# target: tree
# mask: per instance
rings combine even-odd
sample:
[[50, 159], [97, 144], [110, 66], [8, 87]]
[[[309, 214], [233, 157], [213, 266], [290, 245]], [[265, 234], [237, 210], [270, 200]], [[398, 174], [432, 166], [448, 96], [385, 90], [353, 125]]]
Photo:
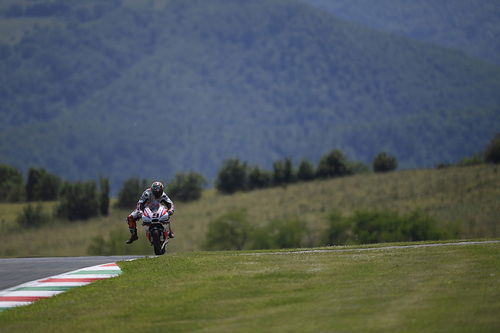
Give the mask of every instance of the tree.
[[48, 172], [43, 168], [29, 168], [26, 186], [26, 200], [30, 202], [33, 201], [47, 201], [56, 200], [58, 197], [60, 189], [62, 182], [59, 177]]
[[348, 166], [348, 161], [346, 157], [342, 151], [338, 150], [334, 150], [329, 153], [323, 156], [320, 161], [317, 172], [317, 176], [321, 178], [327, 178], [343, 176], [348, 175], [353, 173]]
[[20, 201], [23, 196], [23, 178], [21, 172], [15, 168], [4, 164], [0, 164], [0, 201], [6, 201], [13, 202]]
[[119, 192], [118, 197], [117, 206], [121, 208], [131, 208], [135, 206], [141, 194], [147, 187], [148, 182], [145, 179], [141, 181], [138, 177], [131, 177], [125, 181], [122, 187]]
[[272, 177], [271, 173], [265, 170], [261, 170], [258, 166], [254, 166], [249, 173], [248, 178], [248, 188], [251, 190], [255, 189], [259, 189], [269, 187], [272, 183]]
[[107, 216], [109, 212], [110, 193], [110, 189], [109, 180], [106, 178], [101, 178], [100, 181], [100, 193], [99, 198], [100, 212], [103, 216]]
[[376, 172], [387, 172], [395, 170], [397, 167], [397, 161], [395, 157], [389, 155], [385, 152], [380, 152], [375, 158], [373, 162], [373, 170]]
[[297, 176], [297, 177], [299, 181], [308, 181], [314, 179], [315, 175], [314, 172], [314, 168], [312, 164], [308, 161], [304, 159], [300, 162], [298, 169]]
[[490, 163], [494, 163], [496, 164], [500, 163], [500, 133], [493, 138], [487, 146], [485, 152], [484, 157], [486, 162]]
[[242, 163], [238, 158], [232, 158], [224, 161], [223, 165], [219, 171], [216, 182], [216, 188], [221, 192], [226, 194], [230, 194], [235, 192], [239, 190], [245, 190], [247, 187], [247, 167], [246, 163]]
[[174, 200], [178, 200], [186, 202], [197, 200], [201, 197], [203, 189], [207, 182], [205, 178], [201, 174], [194, 172], [187, 173], [180, 173], [176, 174], [175, 178], [168, 186], [168, 193]]
[[283, 181], [288, 184], [293, 182], [297, 179], [296, 178], [295, 170], [294, 170], [291, 158], [286, 158], [283, 163], [284, 168], [283, 171], [283, 177], [284, 175]]

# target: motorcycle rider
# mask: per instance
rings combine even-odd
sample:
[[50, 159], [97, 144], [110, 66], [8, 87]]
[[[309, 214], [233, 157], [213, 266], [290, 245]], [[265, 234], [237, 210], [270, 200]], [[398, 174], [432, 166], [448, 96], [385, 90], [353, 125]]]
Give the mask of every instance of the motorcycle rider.
[[[135, 210], [127, 217], [127, 221], [131, 235], [130, 239], [125, 242], [130, 245], [133, 242], [138, 239], [136, 221], [142, 217], [143, 211], [147, 206], [154, 205], [163, 204], [167, 208], [169, 217], [174, 214], [174, 205], [171, 199], [167, 195], [164, 191], [164, 185], [160, 182], [156, 181], [152, 183], [151, 187], [145, 190], [142, 194], [138, 202]], [[168, 223], [169, 238], [175, 238], [171, 228], [170, 223]]]

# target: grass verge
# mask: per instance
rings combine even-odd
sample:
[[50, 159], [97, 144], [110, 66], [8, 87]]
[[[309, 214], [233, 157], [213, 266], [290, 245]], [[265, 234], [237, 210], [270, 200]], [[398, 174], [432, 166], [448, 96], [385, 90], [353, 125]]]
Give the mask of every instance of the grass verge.
[[0, 332], [194, 332], [402, 332], [499, 332], [500, 323], [500, 243], [488, 244], [430, 247], [384, 248], [360, 251], [358, 247], [342, 247], [342, 251], [299, 253], [289, 251], [271, 252], [208, 252], [174, 253], [161, 257], [121, 263], [124, 274], [117, 278], [97, 282], [36, 303], [27, 307], [13, 309], [0, 313]]

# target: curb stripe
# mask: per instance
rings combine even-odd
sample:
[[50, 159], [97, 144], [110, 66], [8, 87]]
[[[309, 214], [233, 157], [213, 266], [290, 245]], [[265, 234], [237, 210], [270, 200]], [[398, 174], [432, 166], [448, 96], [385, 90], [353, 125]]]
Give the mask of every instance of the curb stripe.
[[10, 308], [14, 307], [27, 305], [41, 299], [45, 299], [76, 287], [85, 285], [96, 281], [114, 277], [120, 275], [122, 271], [116, 263], [108, 263], [84, 268], [62, 274], [33, 281], [26, 283], [4, 290], [0, 291], [0, 312], [4, 311]]
[[89, 282], [87, 283], [93, 282], [98, 280], [107, 279], [104, 277], [101, 277], [97, 278], [49, 278], [44, 280], [38, 281], [42, 283], [53, 282], [59, 283], [62, 282]]
[[33, 302], [40, 299], [47, 298], [50, 296], [0, 296], [0, 302]]
[[12, 290], [15, 291], [65, 291], [75, 287], [77, 286], [51, 286], [53, 287], [47, 286], [49, 287], [23, 287]]
[[83, 270], [81, 271], [74, 272], [72, 273], [68, 273], [68, 275], [72, 275], [87, 274], [112, 274], [116, 275], [121, 273], [121, 270]]

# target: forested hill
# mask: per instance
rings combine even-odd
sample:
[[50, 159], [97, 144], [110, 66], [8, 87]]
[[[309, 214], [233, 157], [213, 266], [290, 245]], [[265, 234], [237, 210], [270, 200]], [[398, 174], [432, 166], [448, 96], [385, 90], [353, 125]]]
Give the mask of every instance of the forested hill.
[[225, 159], [233, 156], [267, 168], [275, 160], [291, 156], [296, 163], [303, 157], [315, 162], [321, 155], [334, 148], [342, 149], [350, 158], [369, 162], [381, 149], [394, 154], [402, 167], [427, 166], [456, 160], [479, 151], [500, 128], [500, 68], [453, 51], [402, 37], [370, 30], [298, 1], [268, 0], [74, 1], [39, 1], [6, 1], [0, 6], [2, 30], [0, 96], [0, 161], [25, 169], [30, 166], [42, 166], [67, 178], [110, 177], [113, 185], [131, 175], [167, 179], [179, 171], [196, 170], [211, 178]]
[[300, 0], [306, 3], [322, 8], [345, 19], [362, 24], [378, 30], [396, 33], [419, 40], [431, 42], [440, 45], [461, 50], [468, 54], [500, 65], [500, 0], [479, 1], [473, 0], [425, 0], [413, 1], [391, 0]]

